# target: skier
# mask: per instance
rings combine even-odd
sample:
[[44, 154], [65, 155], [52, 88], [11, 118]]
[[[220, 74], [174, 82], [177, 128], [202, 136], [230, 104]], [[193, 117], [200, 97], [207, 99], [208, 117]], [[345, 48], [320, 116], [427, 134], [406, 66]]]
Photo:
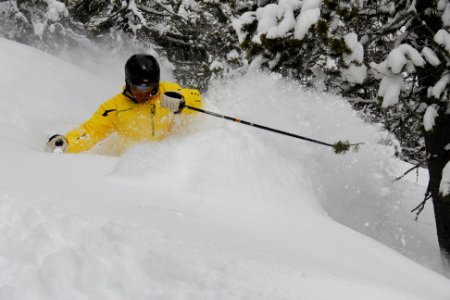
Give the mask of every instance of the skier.
[[185, 89], [176, 83], [160, 82], [160, 68], [158, 62], [153, 56], [146, 54], [137, 54], [130, 57], [125, 65], [125, 86], [119, 94], [102, 104], [90, 119], [77, 128], [71, 131], [64, 136], [59, 134], [53, 135], [47, 143], [49, 149], [53, 152], [65, 152], [76, 153], [88, 150], [114, 132], [118, 134], [121, 141], [125, 146], [141, 142], [161, 140], [169, 135], [174, 122], [174, 114], [193, 112], [187, 109], [183, 110], [185, 104], [191, 106], [199, 108], [203, 105], [199, 90]]

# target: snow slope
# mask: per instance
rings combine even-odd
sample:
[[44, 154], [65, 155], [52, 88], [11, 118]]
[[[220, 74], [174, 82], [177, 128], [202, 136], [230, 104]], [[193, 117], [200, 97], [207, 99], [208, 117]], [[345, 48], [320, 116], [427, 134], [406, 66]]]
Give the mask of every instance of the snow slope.
[[0, 160], [0, 299], [334, 299], [448, 299], [450, 288], [448, 279], [418, 264], [436, 268], [437, 252], [430, 210], [425, 211], [420, 222], [414, 223], [408, 210], [421, 200], [422, 186], [408, 180], [393, 184], [391, 179], [407, 168], [392, 157], [392, 148], [378, 143], [389, 136], [378, 128], [364, 124], [343, 100], [327, 95], [313, 93], [277, 76], [254, 73], [235, 80], [216, 82], [205, 95], [206, 107], [212, 110], [330, 142], [345, 138], [366, 143], [360, 152], [338, 157], [325, 147], [300, 141], [202, 115], [185, 121], [177, 133], [163, 142], [138, 146], [119, 156], [107, 155], [114, 146], [114, 137], [89, 153], [59, 155], [45, 152], [44, 143], [52, 133], [63, 133], [89, 117], [100, 103], [119, 91], [121, 83], [111, 78], [100, 78], [80, 68], [31, 48], [0, 39]]

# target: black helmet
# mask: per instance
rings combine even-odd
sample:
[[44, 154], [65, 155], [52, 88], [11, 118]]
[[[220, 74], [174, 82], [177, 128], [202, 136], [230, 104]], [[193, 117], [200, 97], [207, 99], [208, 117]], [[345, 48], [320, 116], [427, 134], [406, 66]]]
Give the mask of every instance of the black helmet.
[[157, 61], [152, 55], [146, 54], [135, 54], [129, 58], [125, 65], [125, 78], [126, 84], [130, 87], [133, 85], [155, 85], [159, 84], [160, 78], [160, 69], [159, 65]]

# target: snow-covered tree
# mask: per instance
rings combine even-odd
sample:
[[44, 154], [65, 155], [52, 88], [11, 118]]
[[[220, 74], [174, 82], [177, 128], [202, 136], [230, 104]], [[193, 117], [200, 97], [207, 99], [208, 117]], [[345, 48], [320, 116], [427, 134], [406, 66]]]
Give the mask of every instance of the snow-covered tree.
[[86, 43], [87, 38], [91, 41], [99, 41], [103, 44], [109, 44], [111, 49], [119, 49], [131, 44], [137, 49], [146, 49], [150, 47], [172, 63], [178, 80], [184, 85], [205, 88], [210, 78], [214, 76], [220, 76], [241, 65], [241, 56], [237, 39], [230, 24], [235, 11], [245, 10], [252, 5], [254, 1], [206, 1], [184, 0], [127, 0], [123, 1], [103, 0], [68, 0], [64, 1], [50, 0], [12, 0], [0, 7], [1, 33], [11, 39], [38, 47], [44, 50], [55, 52], [67, 45], [72, 45], [77, 42]]
[[349, 97], [360, 108], [368, 109], [372, 117], [385, 124], [387, 129], [395, 133], [401, 142], [409, 159], [420, 158], [425, 152], [430, 175], [430, 182], [426, 197], [433, 198], [439, 242], [445, 258], [450, 252], [450, 180], [450, 173], [448, 165], [450, 158], [450, 112], [449, 102], [450, 70], [450, 3], [446, 0], [402, 0], [398, 1], [384, 0], [371, 1], [325, 0], [278, 0], [241, 15], [234, 23], [241, 45], [248, 53], [248, 57], [252, 64], [259, 65], [298, 79], [304, 83]]
[[2, 3], [0, 17], [0, 22], [2, 34], [8, 38], [46, 50], [56, 50], [68, 45], [73, 45], [76, 41], [84, 38], [82, 31], [78, 24], [71, 22], [68, 8], [64, 2], [55, 0], [11, 0]]

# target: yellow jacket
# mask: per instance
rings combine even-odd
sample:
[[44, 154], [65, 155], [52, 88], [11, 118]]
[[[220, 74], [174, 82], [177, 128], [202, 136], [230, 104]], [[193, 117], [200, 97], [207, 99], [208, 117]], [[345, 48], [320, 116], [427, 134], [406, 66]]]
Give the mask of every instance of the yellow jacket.
[[[91, 149], [94, 145], [114, 132], [116, 132], [125, 145], [138, 142], [157, 141], [163, 139], [170, 133], [174, 120], [174, 114], [169, 110], [161, 107], [161, 95], [168, 91], [175, 91], [183, 95], [186, 105], [193, 106], [199, 108], [202, 106], [202, 100], [198, 90], [190, 89], [185, 89], [176, 83], [162, 82], [161, 81], [158, 94], [145, 103], [136, 103], [128, 96], [125, 90], [102, 104], [92, 117], [78, 128], [71, 131], [65, 135], [68, 141], [68, 152], [75, 153]], [[192, 113], [190, 109], [184, 109], [181, 114]]]

